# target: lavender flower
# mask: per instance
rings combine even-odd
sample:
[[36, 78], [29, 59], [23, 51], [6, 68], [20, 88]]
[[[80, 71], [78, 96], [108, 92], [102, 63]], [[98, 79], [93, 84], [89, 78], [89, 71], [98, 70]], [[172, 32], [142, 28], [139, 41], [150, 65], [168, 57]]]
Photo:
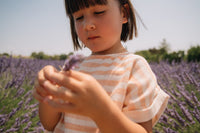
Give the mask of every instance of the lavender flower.
[[170, 123], [172, 123], [172, 126], [176, 129], [180, 129], [180, 127], [178, 123], [173, 119], [170, 119]]
[[15, 108], [9, 113], [8, 118], [10, 118], [17, 112], [17, 108]]
[[20, 118], [16, 118], [15, 121], [14, 125], [12, 126], [16, 128], [20, 126]]
[[27, 105], [32, 101], [33, 97], [28, 97], [25, 102], [25, 105]]
[[71, 69], [73, 69], [80, 63], [84, 60], [84, 56], [80, 54], [76, 54], [74, 55], [68, 56], [70, 57], [66, 60], [62, 69], [63, 71], [67, 71]]
[[39, 133], [43, 133], [44, 131], [43, 127], [38, 127], [34, 129], [37, 131], [35, 132]]
[[26, 91], [22, 88], [18, 89], [18, 90], [15, 96], [14, 95], [15, 98], [20, 96]]
[[26, 132], [26, 129], [27, 131], [30, 127], [32, 123], [30, 120], [24, 129], [23, 128], [23, 133]]
[[173, 109], [175, 114], [176, 119], [177, 119], [182, 126], [186, 126], [185, 120], [183, 119], [175, 109]]
[[15, 132], [19, 130], [19, 128], [11, 128], [7, 130], [6, 133]]
[[36, 117], [38, 113], [38, 109], [36, 108], [32, 110], [31, 118], [32, 118]]
[[0, 113], [0, 126], [3, 126], [6, 122], [7, 115], [1, 115]]
[[184, 115], [191, 123], [192, 124], [196, 122], [194, 121], [193, 120], [192, 115], [190, 113], [187, 108], [185, 108], [182, 104], [178, 104], [182, 111]]
[[178, 133], [172, 129], [168, 128], [164, 128], [166, 127], [162, 128], [164, 129], [165, 133]]
[[24, 118], [21, 122], [21, 124], [26, 123], [30, 120], [29, 114], [27, 113], [25, 114], [24, 114], [23, 118]]
[[31, 109], [36, 107], [40, 104], [38, 103], [36, 103], [31, 105], [30, 104], [29, 109]]

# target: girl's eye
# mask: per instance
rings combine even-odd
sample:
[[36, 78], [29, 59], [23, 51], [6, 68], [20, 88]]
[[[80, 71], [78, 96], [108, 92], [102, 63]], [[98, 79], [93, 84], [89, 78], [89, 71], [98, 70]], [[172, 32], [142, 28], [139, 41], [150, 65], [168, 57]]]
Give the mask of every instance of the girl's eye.
[[100, 11], [98, 12], [94, 12], [94, 14], [99, 15], [105, 13], [105, 11]]
[[81, 17], [77, 17], [76, 20], [80, 20], [83, 19], [83, 16], [79, 16]]

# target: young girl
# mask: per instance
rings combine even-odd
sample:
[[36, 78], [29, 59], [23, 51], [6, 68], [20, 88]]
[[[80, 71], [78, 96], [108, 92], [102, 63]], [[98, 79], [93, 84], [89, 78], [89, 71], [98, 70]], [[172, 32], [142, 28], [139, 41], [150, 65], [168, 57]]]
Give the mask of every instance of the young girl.
[[38, 74], [38, 79], [34, 91], [34, 97], [40, 101], [39, 108], [39, 114], [41, 122], [46, 130], [56, 132], [83, 133], [139, 133], [152, 132], [152, 128], [158, 120], [166, 107], [169, 97], [165, 92], [161, 90], [157, 83], [156, 78], [145, 59], [141, 57], [128, 52], [122, 45], [120, 41], [125, 41], [137, 35], [137, 31], [135, 13], [130, 1], [128, 0], [65, 0], [66, 12], [70, 19], [71, 31], [73, 41], [75, 50], [81, 49], [83, 47], [89, 48], [93, 53], [83, 61], [76, 70], [71, 70], [66, 72], [57, 70], [52, 66], [45, 66]]

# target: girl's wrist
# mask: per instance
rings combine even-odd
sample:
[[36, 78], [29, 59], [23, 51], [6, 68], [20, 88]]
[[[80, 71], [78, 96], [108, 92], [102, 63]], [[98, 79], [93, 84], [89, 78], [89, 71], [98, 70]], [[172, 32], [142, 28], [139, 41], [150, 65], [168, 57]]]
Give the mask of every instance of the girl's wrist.
[[108, 97], [109, 98], [105, 101], [107, 102], [104, 102], [103, 106], [99, 107], [95, 112], [91, 118], [97, 123], [103, 121], [107, 119], [112, 118], [113, 114], [117, 114], [121, 112], [121, 111], [113, 101]]

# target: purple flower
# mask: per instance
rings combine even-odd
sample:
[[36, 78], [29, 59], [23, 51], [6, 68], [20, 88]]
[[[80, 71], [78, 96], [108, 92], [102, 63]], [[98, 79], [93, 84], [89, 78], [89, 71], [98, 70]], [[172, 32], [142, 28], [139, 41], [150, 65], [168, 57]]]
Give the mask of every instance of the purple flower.
[[9, 113], [8, 118], [10, 118], [17, 112], [17, 108], [15, 108]]
[[24, 118], [21, 122], [21, 124], [26, 123], [31, 120], [30, 119], [30, 118], [28, 113], [27, 113], [25, 114], [24, 114], [23, 118]]
[[74, 55], [68, 56], [70, 57], [66, 60], [62, 69], [63, 71], [67, 71], [71, 69], [73, 69], [80, 63], [84, 60], [84, 56], [80, 54], [76, 54]]
[[16, 118], [15, 121], [14, 125], [12, 126], [16, 128], [20, 126], [20, 118]]
[[30, 95], [32, 94], [32, 90], [29, 90], [24, 96], [25, 99]]
[[15, 132], [19, 130], [19, 128], [11, 128], [7, 130], [6, 133]]
[[193, 115], [200, 124], [200, 118], [199, 114], [197, 114], [195, 110], [191, 112], [193, 113]]
[[166, 133], [178, 133], [172, 129], [164, 127], [165, 128], [163, 128]]
[[1, 115], [0, 113], [0, 126], [4, 125], [5, 124], [7, 119], [6, 120], [7, 116], [8, 115]]
[[44, 132], [44, 128], [42, 127], [38, 127], [35, 129], [37, 133], [43, 133]]
[[178, 104], [182, 111], [184, 115], [191, 123], [192, 124], [196, 123], [195, 122], [195, 120], [194, 122], [192, 116], [189, 112], [188, 109], [183, 106], [182, 104]]
[[16, 97], [18, 97], [22, 95], [25, 91], [23, 88], [22, 88], [18, 89], [18, 90], [15, 96]]
[[40, 104], [38, 103], [36, 103], [31, 105], [30, 104], [29, 109], [31, 109], [36, 107]]
[[176, 129], [180, 129], [180, 125], [173, 119], [170, 119], [170, 123], [172, 123], [172, 126]]
[[30, 103], [33, 98], [32, 97], [28, 97], [25, 102], [25, 105], [28, 105]]
[[19, 102], [18, 105], [19, 106], [21, 107], [23, 105], [24, 101], [23, 100]]
[[38, 109], [36, 108], [32, 110], [32, 113], [31, 118], [32, 118], [36, 117], [38, 113]]
[[179, 114], [175, 109], [173, 109], [175, 114], [175, 117], [179, 122], [182, 126], [186, 126], [185, 121]]
[[24, 132], [29, 129], [32, 123], [33, 122], [29, 121], [25, 128], [23, 129], [23, 133]]

